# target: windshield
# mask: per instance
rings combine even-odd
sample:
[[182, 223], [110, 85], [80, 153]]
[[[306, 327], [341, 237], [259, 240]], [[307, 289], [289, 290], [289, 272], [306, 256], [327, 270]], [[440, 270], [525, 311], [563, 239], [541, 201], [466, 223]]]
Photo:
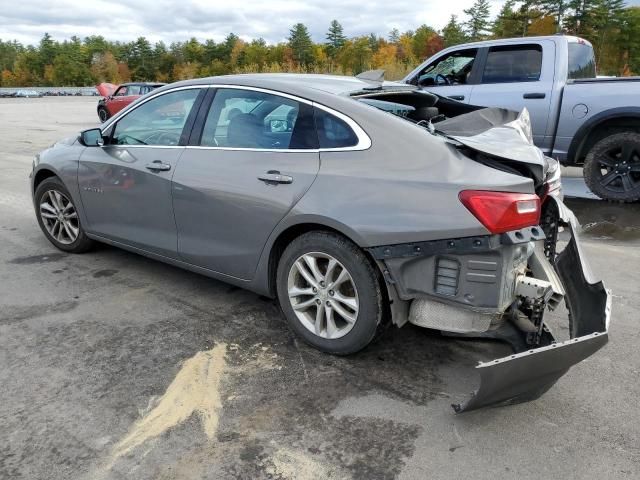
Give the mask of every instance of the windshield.
[[575, 79], [596, 78], [596, 66], [594, 52], [592, 46], [583, 42], [570, 42], [568, 45], [568, 79]]

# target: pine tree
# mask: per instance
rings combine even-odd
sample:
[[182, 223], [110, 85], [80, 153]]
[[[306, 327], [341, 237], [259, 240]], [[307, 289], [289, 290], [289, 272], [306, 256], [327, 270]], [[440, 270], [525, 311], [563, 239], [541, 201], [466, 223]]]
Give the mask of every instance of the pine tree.
[[465, 24], [470, 41], [477, 41], [486, 38], [490, 24], [489, 18], [490, 16], [490, 6], [488, 0], [476, 0], [476, 2], [468, 9], [463, 10], [465, 14], [469, 16], [469, 20]]
[[307, 28], [303, 23], [296, 23], [290, 31], [290, 34], [288, 40], [288, 44], [292, 51], [293, 58], [299, 65], [306, 66], [312, 63], [313, 57], [313, 43]]
[[347, 39], [346, 38], [343, 31], [343, 27], [341, 25], [336, 19], [332, 20], [328, 31], [326, 35], [327, 43], [326, 41], [327, 53], [331, 58], [335, 58], [338, 52], [344, 45]]
[[540, 10], [545, 14], [554, 16], [556, 20], [556, 31], [559, 32], [561, 31], [565, 16], [569, 7], [569, 0], [539, 0]]
[[461, 24], [457, 20], [457, 16], [452, 14], [449, 21], [445, 27], [443, 28], [441, 33], [443, 38], [444, 46], [447, 47], [460, 44], [466, 42], [467, 40], [464, 30]]
[[400, 38], [400, 33], [398, 29], [394, 27], [394, 29], [390, 31], [388, 35], [388, 39], [389, 43], [396, 44], [399, 42]]
[[507, 0], [501, 9], [493, 23], [492, 30], [492, 36], [496, 38], [504, 38], [515, 37], [521, 35], [521, 27], [518, 13], [515, 9], [516, 0]]

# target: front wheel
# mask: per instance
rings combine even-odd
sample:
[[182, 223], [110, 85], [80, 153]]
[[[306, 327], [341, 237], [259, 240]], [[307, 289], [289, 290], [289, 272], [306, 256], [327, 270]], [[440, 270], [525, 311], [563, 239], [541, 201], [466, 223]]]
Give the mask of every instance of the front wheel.
[[601, 140], [594, 145], [586, 157], [583, 172], [585, 182], [592, 192], [604, 199], [621, 202], [633, 202], [640, 199], [640, 134], [631, 132], [624, 132], [611, 135]]
[[380, 283], [375, 268], [361, 250], [349, 240], [333, 233], [317, 231], [304, 234], [294, 240], [285, 250], [279, 262], [276, 282], [278, 297], [281, 308], [291, 328], [309, 344], [324, 352], [342, 355], [354, 353], [366, 347], [374, 338], [383, 325], [384, 306]]
[[109, 119], [110, 116], [109, 113], [105, 107], [99, 107], [98, 110], [98, 115], [101, 122], [102, 123]]
[[80, 222], [79, 214], [70, 194], [61, 181], [56, 176], [44, 180], [37, 187], [34, 196], [37, 218], [40, 227], [47, 238], [54, 246], [63, 251], [74, 253], [81, 253], [90, 249], [94, 242], [86, 236]]

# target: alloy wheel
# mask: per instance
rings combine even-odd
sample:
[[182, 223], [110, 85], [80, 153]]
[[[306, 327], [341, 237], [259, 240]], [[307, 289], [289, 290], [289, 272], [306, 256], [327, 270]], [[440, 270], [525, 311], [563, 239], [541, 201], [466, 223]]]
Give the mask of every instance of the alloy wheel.
[[598, 181], [603, 188], [610, 191], [624, 193], [632, 191], [640, 186], [640, 154], [632, 143], [626, 142], [609, 149], [597, 159], [598, 169], [600, 176]]
[[357, 320], [359, 308], [358, 294], [353, 278], [346, 268], [335, 258], [328, 254], [319, 252], [310, 252], [301, 256], [294, 262], [289, 271], [287, 286], [288, 295], [291, 306], [297, 318], [306, 329], [320, 337], [328, 339], [336, 339], [342, 337], [351, 331]]
[[80, 229], [78, 215], [76, 210], [73, 204], [66, 195], [59, 191], [55, 190], [49, 190], [44, 193], [40, 199], [39, 212], [43, 224], [49, 235], [58, 242], [65, 245], [69, 245], [75, 242], [78, 237]]

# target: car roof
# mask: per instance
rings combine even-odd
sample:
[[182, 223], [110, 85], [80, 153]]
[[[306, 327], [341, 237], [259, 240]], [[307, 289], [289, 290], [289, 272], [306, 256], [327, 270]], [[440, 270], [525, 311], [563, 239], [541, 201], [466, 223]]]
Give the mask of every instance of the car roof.
[[123, 83], [118, 86], [161, 86], [166, 85], [166, 83], [156, 82], [126, 82], [128, 83]]
[[166, 86], [167, 89], [179, 86], [223, 84], [269, 89], [313, 99], [317, 94], [350, 95], [365, 91], [390, 90], [416, 90], [415, 86], [397, 82], [373, 82], [350, 76], [312, 74], [261, 73], [256, 74], [244, 74], [209, 77], [184, 81]]

